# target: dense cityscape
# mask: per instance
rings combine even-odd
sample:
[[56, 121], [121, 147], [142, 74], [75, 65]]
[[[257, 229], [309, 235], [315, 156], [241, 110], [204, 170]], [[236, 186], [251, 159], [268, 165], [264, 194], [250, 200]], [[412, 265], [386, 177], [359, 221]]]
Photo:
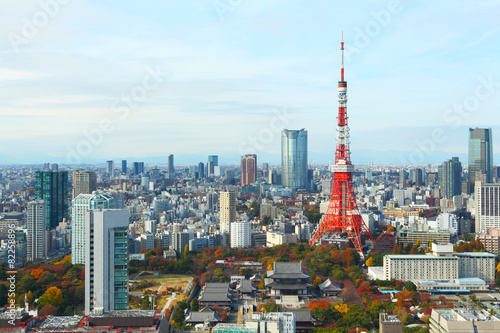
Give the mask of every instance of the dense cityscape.
[[[500, 332], [500, 166], [494, 164], [494, 138], [498, 135], [494, 122], [482, 122], [463, 111], [473, 111], [500, 86], [491, 76], [481, 77], [474, 93], [444, 113], [444, 119], [458, 121], [450, 140], [439, 156], [446, 156], [437, 163], [428, 156], [451, 136], [437, 127], [421, 141], [413, 141], [419, 150], [404, 146], [411, 155], [399, 154], [400, 163], [372, 161], [370, 153], [364, 153], [363, 163], [357, 163], [360, 134], [371, 140], [366, 124], [360, 129], [349, 103], [359, 107], [358, 96], [370, 97], [356, 81], [368, 80], [354, 69], [357, 63], [370, 59], [351, 59], [369, 44], [406, 8], [397, 0], [370, 14], [371, 20], [345, 40], [341, 31], [334, 70], [328, 66], [329, 96], [337, 104], [326, 120], [312, 113], [313, 123], [283, 111], [264, 111], [269, 125], [256, 128], [251, 121], [236, 125], [214, 115], [221, 128], [187, 107], [180, 90], [171, 89], [177, 100], [160, 103], [160, 108], [176, 104], [191, 117], [185, 124], [179, 110], [173, 116], [157, 117], [148, 104], [141, 105], [170, 74], [149, 64], [142, 81], [113, 103], [110, 110], [126, 119], [133, 109], [150, 122], [151, 132], [137, 128], [116, 131], [127, 136], [113, 138], [118, 122], [99, 115], [97, 128], [86, 127], [80, 141], [63, 142], [65, 155], [47, 159], [52, 148], [40, 142], [50, 137], [54, 146], [65, 140], [53, 133], [33, 134], [28, 145], [48, 150], [38, 155], [24, 145], [22, 136], [14, 136], [8, 145], [3, 142], [0, 157], [0, 328], [1, 332], [79, 333], [83, 332], [206, 333], [427, 333]], [[24, 17], [21, 36], [11, 32], [6, 35], [14, 52], [46, 38], [42, 30], [73, 4], [60, 0], [41, 1], [32, 21]], [[383, 144], [373, 136], [373, 153], [383, 160], [387, 141], [406, 142], [412, 135], [397, 137], [400, 124], [383, 127], [383, 115], [366, 120], [385, 134]], [[211, 6], [222, 23], [246, 2], [215, 0]], [[25, 132], [30, 132], [31, 121], [43, 126], [59, 116], [58, 111], [44, 109], [39, 116], [27, 116]], [[12, 80], [30, 81], [30, 74], [0, 69], [0, 81], [16, 86]], [[173, 139], [158, 151], [156, 144], [163, 139], [152, 128], [164, 121]], [[200, 119], [208, 137], [202, 142], [186, 129]], [[73, 104], [45, 99], [17, 105], [20, 118], [25, 106]], [[227, 131], [240, 125], [254, 133], [241, 141]], [[216, 106], [207, 104], [210, 111], [224, 105], [236, 114], [239, 107], [229, 99]], [[0, 112], [6, 133], [17, 115]], [[231, 149], [218, 149], [212, 138], [230, 143]], [[327, 152], [317, 145], [331, 138]], [[140, 150], [155, 151], [142, 159]], [[188, 141], [196, 142], [196, 150], [188, 149]], [[488, 38], [490, 31], [468, 46]], [[81, 99], [91, 105], [92, 96]], [[277, 87], [265, 91], [279, 94]], [[319, 129], [315, 124], [324, 122], [326, 127]], [[78, 120], [86, 112], [75, 112]], [[324, 85], [316, 82], [309, 90]], [[348, 82], [355, 87], [350, 95]], [[133, 38], [150, 38], [139, 34]], [[263, 27], [252, 26], [251, 32]], [[265, 71], [275, 72], [271, 65]]]

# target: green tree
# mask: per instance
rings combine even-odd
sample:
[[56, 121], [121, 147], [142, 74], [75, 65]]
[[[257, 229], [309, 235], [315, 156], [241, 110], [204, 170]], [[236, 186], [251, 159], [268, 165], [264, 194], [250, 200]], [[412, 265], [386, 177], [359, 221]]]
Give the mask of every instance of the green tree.
[[404, 289], [411, 291], [417, 291], [417, 289], [415, 285], [415, 284], [410, 281], [405, 284]]
[[190, 304], [190, 307], [192, 311], [199, 311], [199, 304], [196, 298], [194, 298]]
[[8, 288], [6, 287], [4, 283], [1, 283], [0, 286], [0, 307], [6, 306], [7, 302]]

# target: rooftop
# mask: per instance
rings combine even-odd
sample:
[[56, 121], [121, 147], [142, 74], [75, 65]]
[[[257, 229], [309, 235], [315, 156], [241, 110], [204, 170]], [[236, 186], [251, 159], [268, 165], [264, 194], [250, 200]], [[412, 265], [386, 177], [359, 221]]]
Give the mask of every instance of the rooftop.
[[111, 311], [105, 312], [102, 314], [92, 314], [88, 316], [94, 318], [115, 317], [123, 317], [121, 318], [128, 317], [154, 317], [155, 315], [155, 311], [153, 310], [125, 310], [121, 311]]
[[500, 321], [499, 319], [485, 312], [481, 311], [464, 309], [465, 308], [459, 308], [455, 309], [432, 309], [442, 317], [448, 321], [496, 321], [494, 322]]
[[83, 318], [82, 316], [48, 316], [45, 321], [44, 321], [40, 324], [39, 328], [43, 329], [50, 328], [76, 328]]

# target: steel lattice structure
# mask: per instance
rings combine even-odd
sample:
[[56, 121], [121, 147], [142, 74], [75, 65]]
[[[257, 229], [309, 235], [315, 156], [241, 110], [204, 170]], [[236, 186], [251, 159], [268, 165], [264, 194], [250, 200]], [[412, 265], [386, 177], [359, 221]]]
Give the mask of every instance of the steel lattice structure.
[[338, 114], [335, 161], [333, 168], [333, 178], [331, 195], [328, 208], [318, 228], [310, 241], [311, 246], [317, 243], [325, 234], [345, 231], [351, 239], [357, 251], [362, 253], [362, 248], [360, 236], [362, 232], [374, 241], [373, 236], [365, 224], [360, 214], [357, 204], [353, 188], [352, 173], [354, 169], [351, 163], [350, 156], [348, 119], [346, 110], [347, 100], [347, 83], [344, 79], [344, 43], [342, 38], [341, 47], [342, 60], [341, 71], [341, 81], [338, 82], [338, 101], [339, 103]]

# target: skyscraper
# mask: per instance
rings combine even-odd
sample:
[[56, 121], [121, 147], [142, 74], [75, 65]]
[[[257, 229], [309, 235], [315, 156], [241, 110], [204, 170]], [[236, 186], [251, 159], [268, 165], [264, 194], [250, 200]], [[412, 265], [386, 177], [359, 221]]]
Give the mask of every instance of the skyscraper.
[[107, 161], [106, 164], [106, 173], [107, 173], [109, 177], [114, 177], [114, 161]]
[[103, 209], [108, 209], [115, 208], [114, 203], [114, 198], [107, 194], [101, 193], [103, 194], [79, 194], [72, 202], [72, 241], [71, 245], [72, 249], [72, 264], [85, 264], [86, 252], [85, 241], [89, 223], [86, 220], [86, 214], [88, 210]]
[[202, 162], [200, 162], [198, 166], [198, 172], [199, 178], [204, 178], [205, 176], [204, 167], [204, 163]]
[[47, 230], [55, 228], [61, 222], [68, 217], [68, 171], [36, 171], [35, 176], [35, 200], [44, 200], [46, 208], [46, 226]]
[[[209, 155], [208, 158], [207, 170], [207, 174], [210, 175], [214, 175], [215, 173], [215, 167], [218, 167], [218, 156], [216, 155]], [[213, 164], [210, 164], [211, 163]]]
[[97, 177], [94, 172], [85, 170], [78, 169], [73, 171], [73, 184], [74, 194], [73, 194], [75, 198], [80, 194], [84, 193], [89, 194], [97, 190]]
[[417, 168], [414, 170], [413, 177], [413, 181], [416, 186], [422, 186], [423, 184], [423, 171], [421, 168]]
[[127, 162], [126, 160], [122, 160], [122, 173], [125, 174], [127, 173]]
[[439, 172], [438, 177], [439, 185], [443, 193], [443, 197], [448, 199], [452, 199], [456, 195], [460, 195], [462, 192], [462, 167], [461, 163], [457, 157], [454, 157], [450, 160], [446, 161], [439, 165], [438, 172]]
[[174, 156], [172, 153], [168, 158], [168, 172], [169, 174], [173, 174], [175, 173], [174, 160]]
[[144, 162], [134, 162], [133, 165], [134, 171], [134, 175], [139, 175], [144, 172]]
[[27, 210], [27, 261], [33, 261], [37, 259], [43, 259], [47, 257], [46, 236], [46, 209], [44, 200], [36, 200], [28, 203]]
[[247, 186], [255, 184], [256, 180], [257, 172], [257, 155], [253, 154], [248, 154], [241, 157], [241, 186]]
[[206, 171], [206, 175], [207, 177], [213, 175], [214, 173], [214, 168], [215, 168], [213, 164], [213, 162], [209, 161], [207, 163]]
[[493, 153], [492, 128], [485, 129], [477, 128], [474, 129], [470, 128], [469, 131], [469, 179], [473, 186], [476, 181], [484, 181], [491, 184], [493, 180]]
[[221, 192], [219, 197], [220, 217], [220, 230], [223, 231], [230, 232], [230, 224], [236, 220], [236, 192]]
[[218, 155], [209, 155], [208, 157], [208, 161], [213, 163], [214, 167], [217, 166], [218, 166]]
[[290, 130], [284, 129], [282, 132], [281, 153], [282, 165], [282, 185], [291, 188], [292, 190], [303, 189], [308, 189], [307, 149], [307, 132], [305, 129], [297, 130]]
[[488, 228], [500, 229], [500, 184], [487, 184], [477, 181], [475, 184], [475, 193], [474, 197], [476, 206], [476, 219], [475, 230], [476, 234], [482, 233], [486, 232]]
[[85, 315], [89, 315], [94, 308], [101, 308], [105, 311], [124, 310], [128, 310], [128, 229], [130, 213], [128, 210], [90, 210], [86, 212], [89, 230], [86, 235], [86, 250], [88, 254], [85, 261]]

